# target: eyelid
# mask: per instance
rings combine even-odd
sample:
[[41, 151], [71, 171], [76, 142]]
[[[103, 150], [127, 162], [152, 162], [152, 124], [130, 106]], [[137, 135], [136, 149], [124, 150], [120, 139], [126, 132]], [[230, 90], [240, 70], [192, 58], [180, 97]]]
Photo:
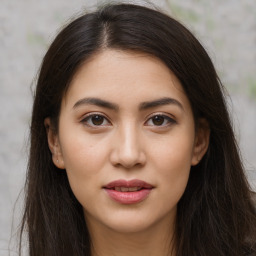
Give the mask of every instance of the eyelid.
[[166, 127], [172, 124], [177, 124], [177, 122], [173, 116], [171, 118], [171, 115], [167, 113], [159, 112], [155, 112], [157, 113], [154, 113], [148, 116], [146, 120], [145, 125], [148, 121], [149, 123], [149, 120], [156, 116], [160, 116], [166, 118], [164, 119], [168, 120], [168, 124], [164, 125], [147, 125], [149, 126], [153, 126], [161, 128], [162, 127]]
[[[85, 114], [82, 118], [80, 122], [89, 127], [94, 128], [98, 128], [105, 127], [111, 125], [111, 123], [108, 117], [104, 114], [100, 112], [91, 112], [86, 114]], [[88, 119], [94, 116], [98, 116], [97, 115], [102, 117], [109, 123], [106, 125], [91, 125], [87, 123]]]
[[[86, 114], [82, 117], [80, 122], [89, 127], [94, 128], [100, 128], [108, 126], [112, 124], [108, 117], [104, 114], [100, 112], [91, 112]], [[150, 114], [147, 118], [145, 122], [146, 126], [159, 127], [157, 128], [165, 127], [177, 123], [177, 122], [174, 117], [171, 117], [169, 113], [157, 112], [156, 113]], [[147, 125], [147, 124], [154, 116], [160, 116], [165, 118], [168, 122], [167, 124], [161, 125]], [[90, 118], [97, 115], [103, 117], [106, 122], [107, 120], [107, 124], [94, 125], [88, 123], [89, 118]]]

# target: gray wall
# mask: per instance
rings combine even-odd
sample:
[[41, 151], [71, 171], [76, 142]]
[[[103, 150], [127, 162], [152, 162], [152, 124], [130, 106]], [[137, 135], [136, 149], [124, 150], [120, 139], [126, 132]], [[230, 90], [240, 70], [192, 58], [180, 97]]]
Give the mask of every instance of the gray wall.
[[[32, 100], [31, 86], [42, 58], [49, 44], [53, 38], [57, 30], [72, 15], [82, 11], [101, 1], [78, 0], [74, 1], [64, 0], [46, 0], [42, 1], [24, 0], [1, 0], [0, 7], [0, 122], [0, 250], [0, 256], [7, 255], [8, 244], [11, 232], [11, 225], [13, 220], [15, 232], [19, 217], [19, 213], [22, 206], [22, 194], [16, 206], [15, 215], [13, 210], [14, 204], [23, 185], [25, 178], [26, 164], [28, 152], [27, 142]], [[256, 13], [256, 0], [216, 0], [212, 1], [204, 0], [170, 0], [168, 1], [151, 1], [170, 11], [172, 15], [180, 20], [194, 32], [207, 49], [215, 64], [220, 75], [230, 94], [229, 104], [235, 126], [235, 130], [241, 149], [251, 185], [256, 191], [256, 140], [255, 136], [256, 126]], [[144, 1], [131, 1], [137, 3]]]

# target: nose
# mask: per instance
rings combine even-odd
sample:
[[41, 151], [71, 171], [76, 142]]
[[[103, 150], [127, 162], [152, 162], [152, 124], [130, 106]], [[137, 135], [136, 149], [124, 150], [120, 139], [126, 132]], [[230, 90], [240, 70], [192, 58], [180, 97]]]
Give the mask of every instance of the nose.
[[112, 150], [110, 158], [112, 165], [119, 167], [122, 167], [126, 169], [130, 169], [136, 166], [136, 167], [140, 167], [145, 165], [146, 161], [146, 157], [145, 150], [143, 147], [142, 143], [142, 139], [139, 134], [135, 127], [127, 126], [122, 129], [119, 129], [116, 133], [116, 135], [113, 141], [113, 150]]

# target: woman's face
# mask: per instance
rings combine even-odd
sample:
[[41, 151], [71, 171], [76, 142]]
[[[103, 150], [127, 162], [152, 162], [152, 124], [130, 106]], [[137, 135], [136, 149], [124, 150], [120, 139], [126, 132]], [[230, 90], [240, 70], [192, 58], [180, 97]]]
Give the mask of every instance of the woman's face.
[[[49, 145], [53, 155], [53, 160], [56, 166], [66, 170], [72, 191], [83, 207], [85, 217], [89, 227], [96, 227], [108, 228], [120, 232], [136, 232], [145, 230], [159, 224], [166, 226], [172, 225], [175, 219], [177, 205], [187, 185], [191, 165], [197, 164], [203, 155], [207, 147], [207, 134], [204, 130], [199, 128], [197, 134], [189, 100], [185, 94], [179, 81], [161, 61], [142, 53], [136, 53], [111, 50], [106, 50], [94, 56], [81, 67], [75, 76], [62, 102], [59, 123], [59, 130], [57, 136], [49, 128], [48, 135]], [[50, 124], [50, 120], [46, 119], [46, 124]]]

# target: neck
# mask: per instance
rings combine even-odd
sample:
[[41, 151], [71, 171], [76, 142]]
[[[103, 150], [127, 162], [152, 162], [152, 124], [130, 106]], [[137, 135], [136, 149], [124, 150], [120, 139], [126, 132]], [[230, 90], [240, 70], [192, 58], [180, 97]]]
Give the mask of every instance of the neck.
[[151, 256], [175, 256], [174, 249], [173, 241], [172, 240], [174, 232], [174, 225], [170, 225], [168, 229], [165, 222], [163, 222], [162, 225], [158, 223], [158, 224], [143, 231], [135, 232], [117, 232], [104, 226], [89, 225], [89, 229], [91, 240], [92, 246], [92, 250], [91, 255], [94, 256], [131, 256], [129, 255], [138, 256], [144, 255]]

